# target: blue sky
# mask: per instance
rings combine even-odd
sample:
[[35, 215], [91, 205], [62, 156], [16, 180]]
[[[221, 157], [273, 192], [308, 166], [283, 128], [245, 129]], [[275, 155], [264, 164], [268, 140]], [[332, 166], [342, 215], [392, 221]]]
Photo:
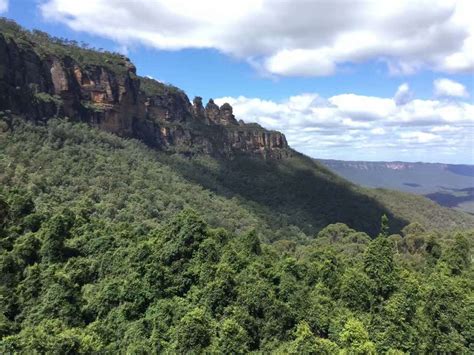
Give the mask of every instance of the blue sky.
[[159, 1], [136, 0], [132, 1], [98, 0], [85, 6], [74, 0], [10, 0], [2, 15], [13, 19], [26, 28], [37, 28], [56, 36], [88, 42], [94, 47], [125, 52], [137, 66], [138, 73], [171, 83], [185, 90], [190, 98], [198, 94], [206, 100], [212, 97], [219, 103], [227, 101], [233, 105], [235, 114], [246, 121], [256, 121], [269, 128], [283, 131], [293, 147], [311, 156], [351, 160], [379, 160], [436, 161], [456, 163], [473, 163], [474, 88], [473, 27], [466, 15], [469, 2], [451, 1], [423, 3], [403, 2], [395, 8], [368, 1], [334, 1], [334, 6], [322, 1], [282, 1], [256, 0], [227, 1], [205, 0], [196, 9], [188, 2], [179, 0]]

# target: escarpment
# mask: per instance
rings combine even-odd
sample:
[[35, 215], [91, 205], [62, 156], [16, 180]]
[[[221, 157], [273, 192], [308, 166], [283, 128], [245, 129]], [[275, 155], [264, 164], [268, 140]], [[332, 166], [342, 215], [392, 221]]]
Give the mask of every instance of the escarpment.
[[95, 125], [102, 129], [124, 136], [133, 136], [133, 121], [144, 115], [144, 106], [139, 104], [139, 93], [140, 83], [135, 74], [135, 68], [130, 62], [123, 60], [123, 72], [116, 72], [106, 66], [83, 64], [67, 56], [61, 57], [50, 54], [42, 55], [37, 52], [34, 43], [24, 42], [18, 43], [13, 39], [0, 34], [0, 110], [10, 110], [16, 113], [21, 114], [32, 120], [39, 121], [56, 116], [65, 116]]
[[136, 67], [124, 56], [117, 54], [97, 52], [59, 41], [44, 34], [36, 34], [15, 27], [13, 36], [9, 31], [0, 31], [0, 111], [10, 110], [13, 114], [19, 114], [39, 123], [52, 117], [67, 117], [73, 120], [84, 122], [120, 136], [139, 139], [156, 148], [188, 154], [201, 153], [224, 156], [240, 153], [258, 154], [265, 157], [282, 158], [292, 153], [283, 134], [265, 129], [256, 124], [246, 124], [235, 118], [232, 107], [228, 103], [218, 106], [211, 98], [204, 108], [201, 97], [195, 97], [192, 103], [182, 90], [155, 80], [136, 76]]

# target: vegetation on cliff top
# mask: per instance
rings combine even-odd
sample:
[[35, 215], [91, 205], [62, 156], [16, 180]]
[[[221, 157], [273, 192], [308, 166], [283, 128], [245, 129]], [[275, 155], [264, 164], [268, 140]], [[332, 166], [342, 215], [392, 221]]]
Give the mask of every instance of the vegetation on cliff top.
[[153, 96], [166, 95], [170, 93], [173, 94], [181, 94], [185, 95], [184, 91], [183, 91], [175, 86], [161, 82], [151, 78], [145, 77], [140, 77], [140, 87], [143, 92], [148, 96]]
[[14, 39], [19, 46], [26, 44], [28, 48], [33, 48], [36, 53], [42, 58], [53, 56], [61, 58], [70, 57], [83, 66], [91, 65], [104, 66], [115, 72], [122, 72], [127, 70], [132, 65], [129, 59], [122, 54], [104, 50], [101, 48], [93, 48], [84, 42], [78, 42], [64, 38], [60, 38], [52, 36], [47, 33], [37, 30], [30, 31], [22, 27], [12, 20], [0, 17], [0, 31], [3, 36]]

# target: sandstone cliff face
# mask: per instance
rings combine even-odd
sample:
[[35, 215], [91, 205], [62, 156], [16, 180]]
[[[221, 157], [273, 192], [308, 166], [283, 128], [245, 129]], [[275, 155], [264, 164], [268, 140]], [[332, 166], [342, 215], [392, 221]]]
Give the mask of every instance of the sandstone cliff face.
[[21, 112], [27, 115], [29, 118], [41, 116], [43, 114], [49, 116], [54, 115], [54, 110], [46, 105], [31, 105], [35, 100], [34, 94], [36, 91], [45, 92], [52, 90], [53, 85], [50, 77], [48, 74], [48, 64], [41, 60], [37, 54], [30, 48], [21, 48], [13, 41], [8, 41], [0, 32], [0, 110], [9, 109], [15, 112]]
[[187, 154], [200, 153], [228, 156], [237, 153], [247, 153], [276, 158], [282, 158], [291, 154], [284, 135], [278, 132], [270, 132], [256, 125], [247, 125], [236, 120], [231, 105], [225, 104], [219, 107], [211, 98], [204, 109], [201, 97], [196, 97], [191, 104], [185, 93], [180, 90], [149, 79], [137, 77], [135, 67], [124, 57], [118, 62], [119, 70], [113, 70], [108, 66], [80, 62], [67, 55], [57, 55], [53, 53], [38, 53], [33, 42], [24, 41], [19, 44], [15, 39], [0, 33], [0, 111], [7, 110], [23, 115], [32, 120], [38, 121], [57, 116], [64, 116], [96, 126], [101, 129], [126, 137], [138, 138], [150, 145], [158, 148]]
[[258, 152], [263, 152], [266, 148], [273, 150], [286, 148], [288, 146], [286, 140], [285, 136], [279, 132], [273, 132], [252, 130], [243, 131], [239, 130], [229, 132], [230, 138], [231, 143], [233, 148], [240, 150]]
[[65, 115], [71, 117], [80, 117], [81, 119], [96, 125], [105, 130], [124, 136], [133, 136], [133, 120], [144, 115], [144, 107], [139, 104], [139, 83], [135, 78], [135, 67], [127, 62], [127, 71], [120, 76], [105, 67], [95, 66], [82, 67], [77, 63], [68, 60], [64, 61], [54, 58], [51, 67], [51, 76], [54, 87], [54, 94], [60, 98]]
[[124, 136], [133, 136], [132, 125], [133, 120], [143, 115], [144, 107], [138, 104], [139, 96], [139, 82], [135, 77], [135, 67], [130, 63], [124, 63], [125, 70], [120, 76], [104, 66], [83, 66], [70, 58], [59, 58], [51, 55], [41, 59], [35, 52], [33, 47], [23, 44], [20, 48], [14, 40], [5, 38], [0, 33], [0, 109], [10, 109], [15, 112], [24, 114], [31, 119], [38, 120], [57, 115], [66, 116], [96, 125], [102, 129]]
[[191, 105], [186, 95], [182, 92], [172, 93], [166, 92], [166, 93], [159, 95], [146, 96], [145, 102], [147, 117], [149, 119], [160, 122], [179, 123], [183, 123], [192, 119], [193, 115], [191, 111]]

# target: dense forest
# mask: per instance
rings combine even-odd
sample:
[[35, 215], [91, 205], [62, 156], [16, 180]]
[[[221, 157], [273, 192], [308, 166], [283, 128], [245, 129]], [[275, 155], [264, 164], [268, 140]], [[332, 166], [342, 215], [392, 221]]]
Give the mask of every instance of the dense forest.
[[[292, 354], [465, 353], [474, 352], [472, 243], [473, 231], [438, 230], [415, 223], [405, 225], [399, 234], [391, 234], [388, 217], [381, 215], [377, 234], [369, 235], [337, 222], [313, 233], [303, 223], [271, 225], [271, 204], [257, 198], [252, 201], [244, 194], [230, 196], [224, 189], [229, 181], [210, 175], [206, 183], [191, 167], [215, 165], [209, 157], [196, 157], [185, 170], [182, 165], [190, 158], [157, 152], [134, 140], [128, 140], [65, 120], [50, 120], [44, 125], [36, 125], [15, 118], [2, 121], [0, 141], [0, 353], [210, 353], [276, 352]], [[268, 196], [278, 196], [278, 191], [266, 190]], [[297, 222], [296, 215], [287, 214]]]

